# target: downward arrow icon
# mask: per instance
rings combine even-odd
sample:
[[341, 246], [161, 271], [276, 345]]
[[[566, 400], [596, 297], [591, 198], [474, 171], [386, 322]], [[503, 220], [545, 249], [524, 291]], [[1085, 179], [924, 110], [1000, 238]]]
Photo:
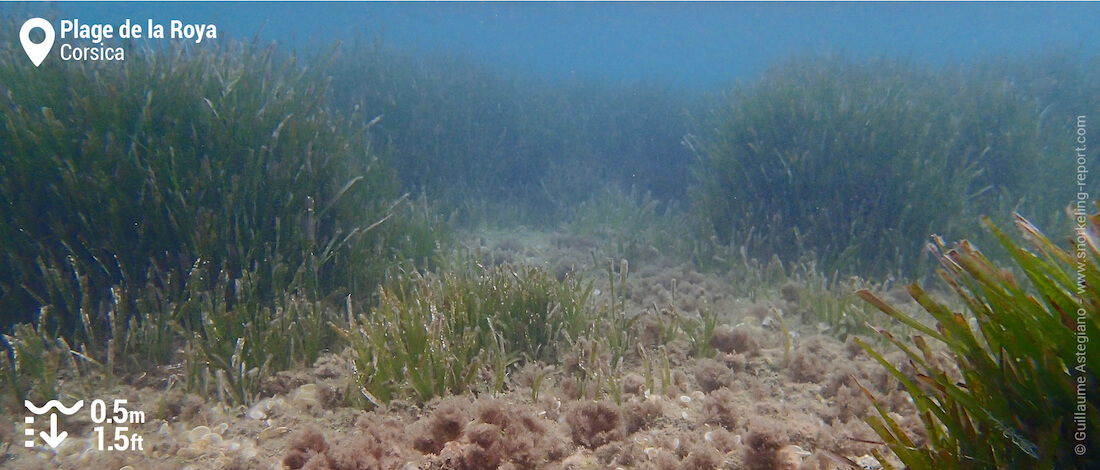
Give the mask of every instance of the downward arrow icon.
[[59, 434], [56, 433], [57, 421], [57, 416], [55, 413], [51, 413], [50, 418], [51, 425], [49, 435], [44, 431], [39, 433], [43, 440], [52, 448], [56, 449], [67, 436], [67, 432], [63, 431]]

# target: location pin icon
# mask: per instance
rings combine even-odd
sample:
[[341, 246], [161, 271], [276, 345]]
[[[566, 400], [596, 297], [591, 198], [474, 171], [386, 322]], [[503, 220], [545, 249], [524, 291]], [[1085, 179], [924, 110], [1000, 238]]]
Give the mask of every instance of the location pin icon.
[[[26, 21], [22, 26], [20, 32], [20, 39], [22, 46], [34, 65], [37, 67], [41, 64], [52, 48], [55, 37], [55, 32], [50, 22], [42, 18], [33, 18]], [[36, 28], [41, 28], [45, 34], [44, 40], [40, 43], [35, 43], [30, 40], [30, 32]]]

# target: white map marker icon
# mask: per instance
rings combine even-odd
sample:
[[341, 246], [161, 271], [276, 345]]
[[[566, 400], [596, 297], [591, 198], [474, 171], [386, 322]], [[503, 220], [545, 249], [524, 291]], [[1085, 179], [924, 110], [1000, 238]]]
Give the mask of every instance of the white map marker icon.
[[[42, 18], [33, 18], [26, 21], [22, 26], [20, 32], [20, 40], [23, 47], [28, 56], [36, 67], [41, 64], [52, 48], [55, 37], [55, 32], [51, 24], [46, 20]], [[45, 34], [44, 40], [40, 43], [35, 43], [30, 40], [30, 32], [36, 28], [41, 28]]]

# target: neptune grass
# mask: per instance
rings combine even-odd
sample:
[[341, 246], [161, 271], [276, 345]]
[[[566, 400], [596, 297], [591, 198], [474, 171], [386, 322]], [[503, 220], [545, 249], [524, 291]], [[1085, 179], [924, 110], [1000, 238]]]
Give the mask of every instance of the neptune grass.
[[36, 402], [57, 398], [60, 387], [60, 374], [71, 360], [71, 350], [66, 342], [30, 324], [20, 324], [15, 327], [10, 335], [3, 335], [4, 344], [8, 352], [0, 359], [0, 364], [3, 368], [0, 382], [6, 391], [0, 402], [4, 404], [3, 408], [18, 409], [26, 398]]
[[[5, 306], [3, 325], [41, 320], [33, 327], [51, 342], [62, 339], [88, 359], [136, 371], [185, 359], [189, 385], [206, 391], [217, 378], [229, 401], [249, 402], [264, 375], [295, 365], [311, 363], [334, 334], [327, 325], [346, 294], [369, 299], [392, 266], [431, 265], [446, 231], [423, 199], [400, 198], [392, 171], [371, 152], [366, 132], [370, 122], [355, 113], [335, 114], [325, 107], [326, 79], [323, 71], [301, 65], [279, 49], [229, 44], [216, 48], [179, 48], [162, 51], [133, 50], [125, 63], [78, 65], [55, 60], [32, 72], [20, 50], [0, 49], [1, 120], [0, 214], [0, 295]], [[25, 356], [35, 346], [29, 340], [7, 342], [7, 357]], [[8, 359], [3, 373], [12, 380], [35, 371]], [[181, 343], [185, 357], [175, 357]]]
[[381, 290], [379, 304], [365, 313], [355, 314], [349, 307], [350, 325], [336, 329], [350, 343], [355, 367], [355, 387], [364, 405], [379, 406], [396, 399], [411, 399], [422, 402], [438, 396], [477, 390], [480, 374], [487, 371], [493, 378], [492, 390], [502, 390], [507, 374], [518, 364], [528, 362], [558, 363], [572, 339], [587, 333], [597, 315], [590, 302], [592, 285], [570, 277], [559, 282], [546, 268], [507, 265], [487, 267], [471, 262], [441, 274], [422, 274], [416, 271], [398, 275]]
[[[881, 334], [904, 352], [918, 372], [914, 378], [902, 373], [879, 353], [861, 341], [861, 345], [903, 385], [917, 407], [928, 437], [926, 445], [918, 447], [879, 403], [874, 403], [879, 415], [867, 419], [871, 426], [909, 469], [1022, 468], [1095, 468], [1100, 460], [1094, 453], [1074, 454], [1076, 444], [1088, 450], [1097, 448], [1089, 441], [1077, 440], [1075, 431], [1100, 427], [1100, 401], [1093, 391], [1099, 377], [1088, 365], [1100, 362], [1100, 353], [1094, 348], [1078, 348], [1082, 341], [1100, 334], [1100, 291], [1089, 287], [1100, 281], [1100, 254], [1095, 243], [1084, 242], [1072, 249], [1060, 248], [1024, 218], [1017, 216], [1017, 224], [1029, 247], [1019, 245], [988, 220], [984, 221], [1015, 262], [1012, 271], [998, 266], [965, 240], [949, 248], [938, 238], [933, 248], [941, 265], [940, 276], [966, 306], [969, 314], [957, 313], [934, 300], [916, 283], [909, 287], [910, 295], [938, 321], [935, 329], [922, 324], [865, 290], [857, 293], [875, 307], [917, 331], [910, 344], [882, 330]], [[937, 360], [930, 340], [947, 347], [963, 380], [959, 380]], [[1090, 216], [1077, 235], [1094, 240], [1100, 227], [1100, 216]]]
[[[253, 274], [246, 271], [240, 278], [233, 279], [224, 271], [217, 274], [218, 284], [211, 290], [191, 292], [183, 305], [183, 309], [193, 309], [201, 320], [201, 329], [179, 330], [194, 348], [190, 361], [197, 361], [218, 379], [218, 391], [235, 403], [251, 403], [255, 398], [262, 380], [274, 372], [296, 366], [307, 366], [313, 363], [326, 345], [336, 338], [328, 323], [338, 318], [338, 312], [320, 301], [314, 301], [292, 292], [285, 293], [269, 305], [254, 299], [260, 293]], [[194, 280], [208, 275], [199, 266], [192, 274]]]
[[1, 175], [5, 234], [5, 289], [24, 319], [43, 299], [58, 302], [68, 315], [60, 318], [67, 333], [77, 328], [74, 306], [43, 285], [39, 258], [47, 267], [76, 259], [93, 295], [104, 295], [110, 285], [143, 286], [150, 264], [181, 274], [198, 258], [237, 273], [256, 262], [287, 265], [289, 270], [259, 270], [264, 300], [292, 279], [299, 266], [308, 265], [301, 281], [310, 294], [321, 294], [343, 284], [357, 266], [347, 266], [335, 254], [369, 238], [363, 229], [385, 217], [386, 199], [397, 196], [384, 165], [369, 156], [362, 126], [354, 117], [336, 116], [321, 108], [325, 79], [274, 49], [228, 46], [223, 49], [181, 49], [162, 54], [135, 51], [124, 64], [78, 66], [62, 62], [50, 63], [48, 73], [30, 73], [13, 49], [4, 51], [0, 71], [9, 92], [3, 97], [5, 165]]
[[[799, 276], [804, 288], [800, 290], [798, 297], [799, 308], [804, 314], [804, 319], [817, 322], [823, 327], [828, 327], [828, 333], [843, 341], [852, 336], [866, 336], [873, 335], [875, 331], [871, 325], [874, 319], [881, 319], [876, 310], [858, 297], [854, 292], [866, 284], [857, 278], [842, 281], [835, 278], [829, 279], [817, 272], [812, 267]], [[882, 286], [876, 286], [878, 290], [882, 290]]]
[[716, 353], [716, 349], [710, 344], [717, 325], [717, 313], [710, 311], [702, 311], [698, 317], [688, 316], [681, 316], [678, 318], [679, 322], [679, 327], [686, 337], [692, 353], [697, 358], [703, 358], [714, 357]]
[[692, 145], [701, 157], [695, 169], [696, 181], [691, 197], [704, 234], [714, 233], [722, 244], [744, 245], [761, 257], [780, 255], [787, 263], [814, 252], [823, 271], [855, 272], [866, 275], [923, 274], [920, 247], [933, 232], [953, 237], [978, 233], [973, 214], [979, 207], [1011, 205], [1023, 197], [1038, 197], [1042, 193], [1022, 194], [1024, 165], [1017, 172], [993, 177], [988, 174], [1004, 162], [1033, 161], [1043, 158], [1036, 130], [1041, 109], [1033, 102], [1020, 101], [1010, 85], [991, 87], [959, 70], [934, 70], [892, 60], [859, 62], [841, 57], [795, 58], [767, 72], [757, 84], [734, 91], [726, 103], [716, 110], [708, 132]]
[[607, 263], [607, 276], [609, 289], [607, 302], [600, 306], [597, 317], [597, 321], [593, 322], [594, 332], [601, 332], [597, 335], [587, 334], [592, 338], [598, 337], [606, 341], [608, 350], [610, 354], [610, 368], [617, 368], [621, 362], [632, 349], [635, 336], [634, 327], [641, 317], [628, 314], [626, 310], [627, 298], [627, 282], [629, 275], [629, 262], [623, 258], [619, 263], [617, 273], [614, 259], [609, 259]]

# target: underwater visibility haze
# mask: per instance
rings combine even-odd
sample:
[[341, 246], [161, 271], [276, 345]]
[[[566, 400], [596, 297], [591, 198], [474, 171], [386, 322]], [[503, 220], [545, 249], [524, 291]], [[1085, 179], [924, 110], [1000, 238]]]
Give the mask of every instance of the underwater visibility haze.
[[1100, 154], [1094, 130], [1100, 111], [1100, 3], [752, 2], [61, 2], [0, 6], [0, 468], [543, 469], [1100, 469], [1100, 348], [1091, 340], [1100, 337]]

